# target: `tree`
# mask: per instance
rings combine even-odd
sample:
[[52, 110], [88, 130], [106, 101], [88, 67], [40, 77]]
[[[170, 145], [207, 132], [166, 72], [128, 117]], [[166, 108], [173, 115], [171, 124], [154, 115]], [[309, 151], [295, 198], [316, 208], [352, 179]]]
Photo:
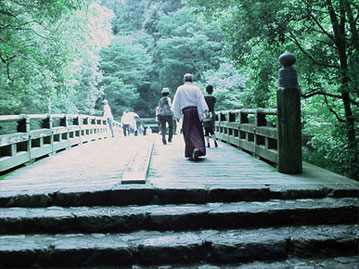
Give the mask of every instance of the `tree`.
[[[131, 39], [132, 45], [139, 45], [143, 47], [147, 54], [152, 60], [145, 65], [149, 68], [142, 72], [147, 76], [145, 80], [139, 80], [136, 87], [139, 97], [137, 101], [127, 105], [143, 116], [153, 117], [162, 87], [170, 87], [172, 92], [182, 83], [183, 75], [187, 72], [195, 73], [196, 79], [200, 79], [203, 72], [213, 68], [218, 68], [221, 61], [219, 55], [223, 46], [221, 33], [217, 26], [209, 24], [197, 15], [193, 14], [190, 9], [185, 9], [179, 0], [150, 0], [122, 1], [104, 0], [104, 4], [113, 10], [116, 15], [113, 25], [114, 34]], [[113, 56], [127, 50], [127, 45], [122, 45], [117, 52], [109, 53]], [[124, 61], [128, 60], [129, 69], [135, 59], [123, 57]], [[116, 68], [124, 68], [123, 66], [113, 65], [114, 69], [110, 72], [114, 73]], [[116, 50], [113, 45], [109, 50]]]
[[[110, 34], [108, 26], [111, 15], [104, 7], [99, 6], [97, 0], [85, 1], [79, 0], [67, 1], [63, 0], [47, 1], [4, 0], [0, 2], [0, 57], [1, 61], [0, 68], [0, 114], [67, 112], [69, 108], [73, 111], [78, 111], [75, 95], [77, 82], [85, 80], [80, 75], [87, 73], [81, 71], [83, 59], [87, 59], [86, 64], [93, 66], [92, 71], [96, 73], [96, 59], [99, 48], [109, 40]], [[98, 38], [95, 32], [101, 28], [103, 35]]]
[[133, 109], [139, 97], [139, 88], [145, 84], [149, 84], [148, 77], [148, 73], [151, 67], [151, 58], [144, 47], [136, 42], [131, 36], [117, 36], [111, 45], [101, 51], [101, 63], [100, 67], [103, 73], [103, 81], [101, 84], [104, 89], [105, 98], [108, 98], [110, 104], [118, 115], [122, 115], [122, 111], [126, 109]]
[[[254, 62], [258, 59], [257, 55], [262, 55], [264, 51], [268, 51], [268, 55], [280, 55], [285, 49], [289, 50], [298, 57], [297, 67], [300, 81], [303, 91], [303, 98], [320, 97], [325, 107], [338, 122], [331, 126], [337, 126], [345, 130], [346, 144], [346, 150], [350, 157], [352, 177], [357, 177], [358, 165], [358, 143], [356, 138], [357, 126], [354, 119], [358, 117], [358, 101], [359, 93], [358, 89], [359, 55], [358, 26], [359, 10], [357, 1], [349, 0], [300, 0], [286, 1], [282, 0], [272, 1], [251, 1], [247, 0], [239, 1], [226, 0], [220, 1], [188, 0], [186, 2], [196, 7], [198, 11], [202, 12], [222, 23], [223, 29], [227, 34], [227, 40], [230, 45], [232, 59], [239, 65], [246, 65]], [[262, 73], [267, 66], [273, 66], [273, 56], [264, 58], [261, 65], [257, 65], [258, 74]], [[268, 83], [272, 83], [273, 77], [267, 76]], [[310, 106], [310, 101], [303, 104]], [[333, 136], [340, 132], [333, 132]], [[333, 137], [338, 141], [340, 137]]]
[[157, 43], [161, 66], [159, 75], [163, 85], [175, 89], [182, 83], [183, 75], [188, 72], [193, 73], [196, 80], [200, 80], [205, 71], [218, 68], [221, 61], [221, 53], [223, 46], [221, 33], [215, 25], [208, 24], [199, 17], [195, 16], [190, 9], [184, 8], [167, 15], [163, 14], [161, 15], [157, 26], [161, 37]]

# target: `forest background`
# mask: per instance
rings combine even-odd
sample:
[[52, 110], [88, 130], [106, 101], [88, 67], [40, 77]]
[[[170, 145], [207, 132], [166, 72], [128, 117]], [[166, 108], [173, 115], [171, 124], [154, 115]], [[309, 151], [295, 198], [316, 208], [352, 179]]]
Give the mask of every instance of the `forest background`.
[[208, 83], [214, 85], [217, 101], [216, 110], [243, 108], [276, 108], [277, 73], [280, 67], [277, 58], [287, 49], [297, 57], [296, 67], [302, 94], [301, 102], [304, 145], [303, 154], [305, 160], [344, 175], [359, 180], [358, 128], [359, 124], [359, 6], [358, 0], [220, 0], [52, 0], [0, 0], [0, 115], [40, 113], [75, 113], [101, 115], [101, 102], [105, 97], [111, 106], [115, 119], [119, 120], [124, 110], [133, 110], [142, 117], [154, 117], [161, 88], [170, 87], [172, 98], [176, 88], [182, 83], [183, 73], [193, 73], [197, 85], [203, 90]]

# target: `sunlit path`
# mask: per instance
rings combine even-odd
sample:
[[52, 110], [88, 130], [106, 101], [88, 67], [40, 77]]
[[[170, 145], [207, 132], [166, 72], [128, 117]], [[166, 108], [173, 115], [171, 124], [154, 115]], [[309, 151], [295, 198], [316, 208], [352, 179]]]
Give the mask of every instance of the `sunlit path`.
[[41, 160], [14, 172], [0, 182], [0, 193], [25, 191], [36, 192], [49, 192], [66, 189], [71, 190], [87, 190], [95, 188], [110, 188], [115, 185], [120, 183], [121, 177], [126, 167], [135, 153], [142, 150], [150, 143], [151, 137], [134, 137], [136, 136], [125, 137], [124, 136], [106, 139], [95, 143], [91, 143], [65, 151], [51, 157]]

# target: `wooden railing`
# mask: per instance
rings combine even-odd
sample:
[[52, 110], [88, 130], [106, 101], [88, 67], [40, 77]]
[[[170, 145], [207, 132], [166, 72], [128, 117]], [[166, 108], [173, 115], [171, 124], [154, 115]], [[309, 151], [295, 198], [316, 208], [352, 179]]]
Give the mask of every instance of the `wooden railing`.
[[[222, 111], [216, 113], [217, 117], [215, 129], [219, 139], [242, 149], [252, 154], [277, 165], [279, 173], [297, 174], [302, 172], [301, 139], [300, 104], [300, 92], [298, 84], [296, 71], [292, 66], [296, 60], [292, 53], [286, 52], [279, 57], [279, 61], [283, 66], [279, 71], [279, 86], [277, 92], [277, 109], [249, 109]], [[32, 115], [0, 116], [0, 123], [9, 122], [16, 123], [16, 131], [11, 131], [6, 134], [0, 135], [0, 172], [2, 172], [40, 157], [58, 152], [85, 143], [109, 137], [110, 133], [105, 118], [85, 115], [47, 114]], [[157, 124], [155, 118], [140, 119], [146, 129], [150, 128], [155, 129]], [[115, 121], [113, 125], [115, 132], [121, 132], [119, 123]], [[37, 127], [31, 122], [40, 121]]]
[[[106, 119], [101, 117], [85, 115], [53, 114], [33, 114], [27, 115], [24, 114], [20, 115], [0, 116], [0, 124], [1, 130], [7, 133], [0, 135], [0, 172], [2, 172], [23, 164], [28, 163], [35, 159], [77, 146], [82, 144], [107, 138], [111, 136]], [[113, 123], [114, 132], [120, 133], [120, 123], [115, 121]]]
[[[278, 153], [277, 146], [278, 132], [276, 127], [277, 113], [277, 109], [242, 109], [240, 110], [233, 110], [216, 112], [215, 132], [218, 139], [241, 149], [271, 163], [276, 164], [278, 163]], [[272, 117], [271, 120], [267, 118]]]
[[[157, 132], [158, 127], [158, 123], [156, 119], [157, 118], [141, 118], [137, 121], [137, 125], [138, 124], [142, 123], [145, 129], [144, 132], [145, 135], [149, 133], [149, 130], [151, 130], [151, 132]], [[147, 129], [148, 128], [150, 129]]]
[[[218, 119], [216, 122], [216, 131], [220, 139], [247, 151], [258, 157], [276, 164], [279, 172], [290, 174], [302, 174], [301, 130], [300, 91], [297, 78], [297, 72], [292, 66], [296, 61], [295, 55], [285, 51], [278, 59], [282, 67], [279, 71], [278, 78], [277, 101], [277, 109], [248, 109], [218, 112]], [[269, 121], [266, 119], [270, 116], [275, 116], [275, 120]]]

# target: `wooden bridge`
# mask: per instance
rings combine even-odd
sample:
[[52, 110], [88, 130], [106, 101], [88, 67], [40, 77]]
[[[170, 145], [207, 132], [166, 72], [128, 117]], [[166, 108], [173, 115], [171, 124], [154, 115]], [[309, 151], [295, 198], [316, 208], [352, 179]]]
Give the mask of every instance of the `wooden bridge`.
[[302, 187], [312, 184], [340, 184], [357, 184], [349, 179], [304, 162], [303, 174], [289, 175], [277, 172], [273, 166], [256, 158], [247, 152], [239, 150], [227, 143], [220, 143], [219, 148], [207, 148], [207, 155], [196, 162], [184, 158], [184, 144], [182, 135], [174, 136], [174, 142], [166, 146], [161, 144], [160, 134], [153, 134], [145, 136], [131, 136], [127, 137], [119, 136], [112, 138], [102, 139], [95, 143], [87, 143], [79, 147], [75, 147], [68, 151], [61, 151], [50, 158], [41, 159], [3, 176], [0, 185], [2, 194], [17, 192], [18, 193], [34, 192], [44, 189], [54, 192], [64, 189], [72, 190], [77, 189], [112, 187], [126, 183], [141, 184], [147, 184], [155, 186], [197, 186], [201, 187], [210, 186], [224, 186], [263, 185], [302, 185]]
[[0, 182], [0, 267], [75, 267], [148, 265], [193, 266], [187, 268], [196, 268], [216, 265], [220, 268], [229, 263], [238, 268], [248, 268], [275, 268], [289, 264], [316, 266], [325, 263], [331, 268], [354, 268], [359, 265], [358, 251], [358, 235], [359, 183], [304, 162], [302, 173], [293, 175], [280, 173], [270, 164], [223, 141], [219, 143], [219, 148], [209, 148], [205, 157], [196, 162], [184, 158], [184, 144], [182, 135], [175, 136], [173, 143], [164, 146], [158, 133], [144, 136], [119, 136], [99, 139], [94, 143], [85, 143], [68, 150], [61, 151], [49, 158], [44, 158], [27, 165], [4, 176]]
[[[0, 182], [0, 268], [49, 267], [146, 266], [151, 265], [179, 268], [271, 268], [355, 268], [359, 266], [358, 235], [359, 183], [302, 161], [301, 157], [299, 92], [296, 84], [290, 83], [283, 77], [277, 93], [278, 109], [244, 109], [217, 112], [215, 132], [219, 140], [219, 148], [209, 148], [206, 156], [195, 162], [184, 158], [184, 138], [178, 133], [171, 144], [162, 145], [160, 135], [148, 131], [145, 136], [122, 136], [120, 123], [114, 122], [115, 138], [111, 137], [106, 121], [102, 117], [63, 114], [0, 116], [1, 131], [5, 134], [0, 135], [0, 170], [2, 174]], [[142, 122], [149, 127], [154, 127], [154, 119], [147, 119]], [[293, 72], [287, 63], [283, 71]]]

